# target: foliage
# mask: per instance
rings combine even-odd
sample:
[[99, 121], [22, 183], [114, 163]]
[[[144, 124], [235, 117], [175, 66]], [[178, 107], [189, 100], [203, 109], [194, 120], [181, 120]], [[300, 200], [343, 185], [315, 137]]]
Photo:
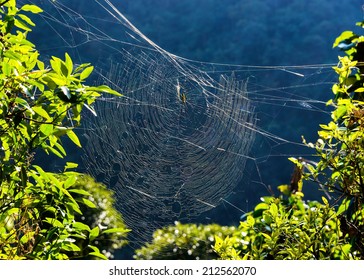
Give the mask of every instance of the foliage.
[[[114, 207], [115, 199], [113, 196], [114, 193], [104, 185], [95, 181], [91, 176], [83, 175], [77, 178], [74, 188], [79, 189], [78, 194], [74, 194], [75, 199], [82, 198], [85, 194], [87, 197], [96, 207], [90, 209], [87, 205], [81, 203], [80, 208], [82, 215], [78, 214], [76, 216], [76, 220], [81, 221], [86, 225], [92, 228], [98, 227], [104, 231], [90, 244], [96, 247], [108, 258], [113, 258], [113, 252], [126, 244], [126, 234], [128, 231], [124, 223], [121, 214]], [[77, 243], [81, 243], [84, 247], [84, 240], [80, 239]]]
[[[85, 79], [91, 74], [93, 67], [88, 64], [83, 64], [76, 67], [69, 55], [65, 53], [65, 60], [53, 56], [48, 69], [39, 58], [39, 54], [35, 47], [26, 37], [35, 24], [25, 13], [41, 13], [41, 9], [34, 5], [27, 5], [17, 8], [15, 0], [10, 0], [2, 3], [0, 26], [0, 144], [0, 259], [67, 259], [71, 255], [78, 257], [89, 255], [101, 258], [106, 258], [92, 242], [102, 233], [98, 225], [91, 228], [76, 218], [82, 215], [81, 209], [88, 207], [95, 208], [95, 204], [90, 199], [90, 194], [80, 189], [77, 183], [80, 174], [68, 170], [78, 165], [68, 162], [61, 176], [44, 170], [39, 166], [33, 165], [32, 162], [36, 149], [42, 149], [47, 153], [63, 158], [66, 154], [60, 138], [65, 135], [78, 146], [81, 146], [78, 138], [72, 129], [80, 123], [82, 108], [93, 111], [92, 104], [102, 92], [118, 94], [106, 86], [92, 87], [84, 85]], [[78, 246], [77, 240], [84, 240], [83, 247]]]
[[[339, 57], [339, 64], [333, 68], [338, 75], [338, 82], [331, 87], [335, 97], [326, 104], [334, 106], [329, 123], [320, 125], [319, 138], [315, 144], [304, 142], [307, 146], [315, 149], [319, 162], [290, 158], [297, 165], [290, 186], [280, 186], [279, 189], [288, 196], [288, 200], [280, 198], [268, 197], [264, 198], [262, 203], [258, 204], [253, 212], [248, 214], [245, 221], [241, 223], [238, 232], [224, 240], [217, 239], [215, 249], [222, 259], [364, 259], [364, 148], [363, 142], [364, 134], [364, 80], [363, 76], [364, 48], [364, 36], [360, 36], [350, 31], [344, 31], [335, 41], [333, 47], [338, 47], [345, 51], [347, 56]], [[318, 184], [331, 199], [329, 192], [336, 192], [338, 196], [339, 208], [329, 204], [327, 199], [323, 198], [323, 204], [316, 202], [309, 202], [305, 203], [302, 199], [302, 186], [304, 180], [310, 180]], [[356, 24], [364, 28], [364, 21]]]
[[[364, 61], [364, 36], [357, 35], [351, 31], [344, 31], [335, 41], [332, 47], [338, 47], [345, 51], [346, 56], [339, 57], [339, 63], [334, 69], [338, 76], [338, 82], [331, 87], [335, 97], [327, 102], [334, 107], [331, 116], [331, 120], [328, 124], [320, 125], [319, 138], [315, 144], [310, 143], [306, 144], [315, 149], [319, 160], [317, 164], [306, 164], [308, 172], [305, 174], [305, 178], [316, 182], [328, 190], [338, 193], [342, 201], [338, 211], [341, 221], [341, 226], [343, 233], [349, 236], [354, 249], [360, 253], [360, 257], [364, 259], [364, 225], [363, 214], [364, 192], [364, 97], [363, 75], [364, 71], [363, 65]], [[364, 22], [358, 22], [358, 26], [364, 27]]]
[[205, 225], [187, 224], [183, 224], [176, 222], [174, 226], [169, 226], [165, 228], [156, 230], [153, 235], [153, 241], [140, 249], [136, 250], [136, 255], [133, 257], [140, 260], [145, 259], [170, 259], [174, 260], [203, 259], [216, 259], [217, 255], [212, 248], [215, 241], [215, 237], [224, 238], [234, 232], [235, 227], [228, 227], [215, 224]]
[[262, 202], [256, 205], [254, 211], [246, 215], [245, 221], [241, 222], [238, 230], [231, 236], [224, 239], [216, 239], [215, 249], [222, 259], [252, 259], [256, 260], [269, 259], [281, 259], [285, 260], [290, 259], [352, 259], [356, 256], [350, 253], [351, 245], [342, 238], [342, 234], [340, 230], [340, 223], [335, 211], [323, 197], [324, 204], [316, 201], [306, 202], [302, 200], [302, 193], [298, 192], [287, 197], [282, 196], [278, 197], [263, 197]]

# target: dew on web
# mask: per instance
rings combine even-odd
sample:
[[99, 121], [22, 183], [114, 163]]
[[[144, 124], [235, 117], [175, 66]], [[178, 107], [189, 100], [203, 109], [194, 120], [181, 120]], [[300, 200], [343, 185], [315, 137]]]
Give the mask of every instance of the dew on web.
[[[155, 229], [177, 221], [192, 222], [204, 217], [209, 223], [218, 221], [214, 214], [219, 207], [233, 214], [236, 222], [260, 196], [266, 195], [279, 184], [286, 183], [272, 178], [277, 177], [289, 179], [292, 167], [286, 159], [290, 156], [311, 156], [301, 142], [301, 136], [308, 132], [301, 127], [294, 128], [295, 118], [304, 118], [313, 125], [308, 129], [317, 128], [317, 116], [324, 117], [328, 115], [325, 103], [326, 97], [319, 98], [319, 92], [328, 92], [333, 82], [331, 65], [261, 66], [221, 64], [190, 60], [170, 53], [148, 38], [136, 27], [108, 0], [90, 0], [90, 13], [85, 14], [78, 10], [76, 2], [65, 6], [59, 1], [42, 1], [45, 11], [41, 16], [54, 36], [42, 55], [51, 54], [55, 51], [68, 52], [81, 62], [90, 62], [95, 66], [94, 83], [106, 84], [124, 95], [119, 98], [103, 95], [94, 107], [98, 115], [86, 114], [83, 125], [78, 131], [83, 140], [82, 160], [83, 168], [79, 171], [89, 173], [115, 191], [117, 206], [137, 243], [147, 241]], [[279, 168], [283, 161], [287, 167], [285, 171]]]

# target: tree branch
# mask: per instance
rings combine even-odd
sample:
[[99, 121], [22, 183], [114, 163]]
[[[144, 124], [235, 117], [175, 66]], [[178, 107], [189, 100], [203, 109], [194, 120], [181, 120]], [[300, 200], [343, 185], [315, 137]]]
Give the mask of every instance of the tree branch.
[[3, 1], [1, 4], [0, 2], [0, 6], [2, 6], [6, 4], [6, 3], [10, 1], [11, 0], [7, 0]]

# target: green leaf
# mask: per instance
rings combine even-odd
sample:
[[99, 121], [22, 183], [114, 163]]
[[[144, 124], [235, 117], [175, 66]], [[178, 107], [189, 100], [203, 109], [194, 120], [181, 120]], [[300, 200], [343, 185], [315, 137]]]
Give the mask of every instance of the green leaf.
[[35, 5], [25, 4], [27, 5], [22, 6], [20, 10], [30, 12], [35, 14], [43, 12], [43, 10], [39, 7]]
[[261, 232], [261, 233], [266, 239], [271, 240], [272, 239], [271, 236], [265, 233]]
[[61, 192], [67, 196], [69, 198], [75, 203], [76, 203], [75, 199], [73, 197], [68, 191], [68, 190], [61, 186], [58, 186]]
[[2, 68], [3, 74], [7, 76], [10, 76], [12, 74], [13, 68], [10, 64], [6, 63], [3, 63]]
[[324, 197], [322, 195], [322, 200], [324, 204], [328, 206], [329, 205], [328, 200]]
[[51, 66], [54, 71], [59, 74], [61, 74], [61, 64], [60, 59], [56, 57], [52, 57], [52, 59], [50, 61]]
[[3, 55], [5, 57], [16, 60], [21, 61], [22, 56], [21, 55], [10, 50], [8, 50], [4, 52]]
[[270, 209], [269, 210], [273, 217], [276, 217], [278, 214], [278, 209], [277, 205], [273, 203], [273, 204], [270, 205]]
[[66, 156], [66, 152], [62, 145], [60, 143], [56, 142], [52, 144], [54, 144], [54, 145], [58, 150], [59, 151], [60, 151], [63, 156]]
[[67, 68], [68, 72], [68, 76], [72, 73], [73, 69], [73, 63], [71, 57], [67, 54], [69, 53], [65, 53], [65, 64]]
[[42, 133], [46, 136], [50, 136], [48, 135], [52, 134], [53, 130], [53, 124], [41, 124], [39, 128]]
[[19, 17], [25, 22], [29, 25], [31, 26], [35, 26], [34, 22], [28, 17], [27, 16], [22, 14], [18, 14]]
[[67, 189], [75, 183], [77, 179], [76, 176], [69, 176], [64, 183], [64, 187]]
[[37, 165], [33, 165], [33, 166], [42, 178], [47, 179], [48, 179], [48, 175], [41, 167]]
[[32, 108], [34, 112], [44, 118], [48, 121], [52, 120], [51, 119], [50, 116], [49, 116], [47, 111], [45, 110], [40, 106], [35, 106]]
[[28, 31], [32, 31], [31, 28], [27, 27], [29, 26], [21, 20], [17, 19], [15, 19], [14, 24], [17, 27], [23, 30]]
[[21, 237], [20, 241], [22, 244], [26, 244], [29, 240], [30, 239], [35, 235], [35, 232], [31, 231], [32, 232], [27, 232]]
[[82, 147], [78, 137], [77, 136], [73, 131], [74, 130], [69, 130], [67, 133], [67, 135], [71, 141], [77, 145], [78, 147]]
[[86, 196], [91, 196], [91, 194], [85, 190], [81, 189], [68, 189], [68, 191], [74, 193]]
[[84, 198], [78, 198], [75, 200], [79, 201], [90, 208], [95, 209], [96, 207], [96, 205], [88, 199]]
[[95, 247], [97, 246], [88, 245], [87, 247], [88, 247], [93, 250], [95, 250], [88, 255], [93, 256], [94, 256], [99, 258], [103, 260], [107, 260], [107, 258], [102, 254], [100, 252], [99, 248]]
[[349, 254], [352, 246], [351, 244], [346, 244], [342, 246], [342, 250], [344, 254]]
[[90, 236], [89, 234], [90, 243], [91, 242], [96, 238], [99, 236], [100, 231], [98, 226], [94, 227], [90, 232]]
[[53, 90], [58, 86], [63, 86], [67, 84], [67, 78], [64, 77], [56, 73], [49, 72], [43, 79], [43, 80], [48, 87]]
[[26, 108], [27, 110], [31, 112], [31, 114], [34, 114], [34, 112], [30, 106], [27, 101], [21, 98], [17, 97], [15, 100], [15, 103], [21, 106], [22, 107]]
[[102, 234], [120, 233], [123, 233], [121, 234], [125, 233], [130, 232], [130, 230], [123, 228], [112, 228], [110, 229], [109, 229], [102, 231]]
[[224, 240], [220, 237], [217, 235], [214, 236], [215, 242], [215, 250], [218, 251], [220, 250], [224, 243]]
[[357, 93], [364, 92], [364, 87], [361, 87], [357, 89], [353, 92], [359, 92]]
[[92, 252], [90, 253], [89, 254], [89, 255], [97, 257], [103, 260], [108, 260], [108, 258], [101, 253], [99, 252]]
[[343, 32], [342, 32], [340, 36], [336, 38], [336, 39], [333, 45], [333, 48], [336, 47], [343, 41], [351, 39], [355, 37], [358, 37], [351, 31], [345, 31]]
[[44, 62], [40, 61], [39, 59], [37, 62], [37, 66], [39, 70], [44, 70], [45, 66], [44, 67]]
[[350, 199], [346, 197], [338, 208], [337, 213], [335, 214], [339, 215], [343, 213], [348, 210], [349, 206], [351, 202], [351, 200]]
[[44, 219], [45, 222], [50, 224], [51, 225], [55, 227], [61, 228], [65, 228], [64, 227], [63, 223], [62, 223], [56, 219], [47, 217], [47, 218]]
[[76, 163], [70, 162], [66, 162], [66, 167], [65, 165], [64, 171], [65, 171], [69, 169], [74, 169], [78, 167], [78, 164]]
[[123, 95], [117, 92], [118, 91], [113, 90], [109, 87], [105, 85], [100, 85], [102, 86], [94, 87], [87, 87], [87, 90], [90, 91], [102, 92], [112, 94], [117, 96], [121, 96]]
[[78, 246], [73, 243], [63, 243], [61, 247], [63, 250], [67, 251], [78, 252], [82, 250], [78, 247]]
[[72, 224], [73, 228], [77, 229], [78, 230], [84, 231], [85, 230], [89, 232], [91, 231], [90, 227], [87, 225], [83, 223], [79, 222], [75, 222], [73, 223]]
[[20, 211], [20, 209], [18, 208], [11, 208], [10, 210], [6, 211], [6, 215], [9, 216], [14, 214], [18, 214]]
[[77, 203], [78, 202], [72, 201], [74, 202], [69, 202], [65, 204], [71, 209], [68, 209], [71, 213], [72, 211], [80, 215], [82, 215], [83, 214]]
[[250, 227], [253, 227], [255, 223], [255, 219], [251, 216], [249, 216], [251, 215], [247, 216], [247, 222]]
[[64, 155], [63, 155], [58, 151], [54, 148], [48, 145], [43, 143], [42, 146], [42, 147], [47, 153], [51, 152], [52, 153], [60, 158], [64, 158]]
[[343, 117], [347, 112], [347, 107], [344, 105], [340, 106], [333, 112], [333, 118], [335, 121]]
[[92, 66], [88, 66], [90, 67], [85, 68], [82, 72], [80, 76], [81, 81], [82, 80], [85, 80], [90, 75], [94, 69], [94, 67]]

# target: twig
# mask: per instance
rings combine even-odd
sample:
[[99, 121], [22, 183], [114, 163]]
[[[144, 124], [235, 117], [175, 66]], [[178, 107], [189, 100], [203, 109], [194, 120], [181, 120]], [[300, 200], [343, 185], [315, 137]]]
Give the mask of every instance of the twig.
[[7, 0], [3, 1], [0, 5], [1, 6], [5, 5], [6, 3], [10, 1], [11, 0]]

